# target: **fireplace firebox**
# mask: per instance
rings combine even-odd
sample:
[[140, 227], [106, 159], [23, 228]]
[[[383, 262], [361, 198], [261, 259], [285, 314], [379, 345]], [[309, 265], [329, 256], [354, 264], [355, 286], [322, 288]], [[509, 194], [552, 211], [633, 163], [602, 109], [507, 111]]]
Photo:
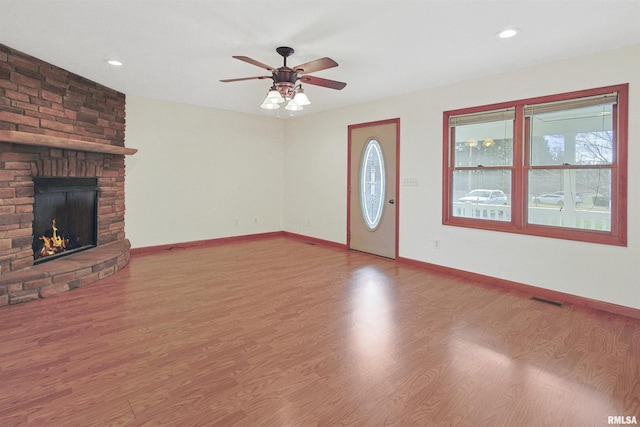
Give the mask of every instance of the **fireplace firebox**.
[[34, 235], [33, 242], [34, 264], [48, 261], [86, 249], [96, 247], [97, 237], [97, 197], [98, 185], [97, 178], [57, 178], [34, 178], [34, 218], [33, 229]]

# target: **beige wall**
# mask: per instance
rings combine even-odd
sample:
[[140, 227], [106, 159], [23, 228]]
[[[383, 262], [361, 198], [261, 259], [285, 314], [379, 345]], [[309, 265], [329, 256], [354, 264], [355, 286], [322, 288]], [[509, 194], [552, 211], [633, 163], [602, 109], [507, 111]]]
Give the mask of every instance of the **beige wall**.
[[282, 230], [284, 122], [279, 120], [130, 96], [127, 96], [126, 146], [140, 149], [138, 153], [126, 158], [126, 234], [134, 247], [142, 247], [260, 233]]
[[[640, 309], [640, 177], [640, 128], [638, 124], [640, 91], [640, 45], [622, 49], [460, 83], [337, 110], [284, 120], [240, 114], [132, 97], [127, 98], [126, 146], [139, 148], [141, 152], [127, 159], [126, 234], [135, 247], [282, 230], [345, 244], [346, 240], [347, 125], [399, 117], [401, 121], [401, 179], [416, 178], [419, 186], [400, 188], [400, 256]], [[442, 111], [609, 85], [630, 82], [628, 248], [443, 226], [441, 217], [442, 177]], [[201, 188], [189, 186], [196, 181], [203, 183]], [[435, 249], [434, 240], [439, 240], [440, 249]]]

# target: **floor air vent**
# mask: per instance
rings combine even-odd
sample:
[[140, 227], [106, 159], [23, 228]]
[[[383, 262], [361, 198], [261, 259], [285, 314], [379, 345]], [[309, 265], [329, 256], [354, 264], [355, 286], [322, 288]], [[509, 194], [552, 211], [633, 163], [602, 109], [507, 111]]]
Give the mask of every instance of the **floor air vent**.
[[548, 304], [553, 305], [558, 307], [562, 307], [563, 305], [562, 303], [537, 297], [532, 297], [531, 300], [532, 300]]

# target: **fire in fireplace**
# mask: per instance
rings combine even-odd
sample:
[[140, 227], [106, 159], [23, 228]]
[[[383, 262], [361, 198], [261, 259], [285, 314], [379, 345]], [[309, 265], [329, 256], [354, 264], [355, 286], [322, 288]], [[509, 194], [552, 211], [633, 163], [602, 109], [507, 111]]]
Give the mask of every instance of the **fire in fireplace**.
[[96, 178], [34, 178], [34, 221], [33, 225], [34, 235], [33, 243], [34, 263], [43, 262], [96, 246], [97, 234], [97, 195], [98, 187]]
[[51, 231], [52, 230], [51, 236], [43, 235], [38, 238], [43, 241], [42, 247], [39, 252], [39, 257], [54, 255], [58, 253], [63, 252], [67, 250], [67, 248], [72, 249], [70, 243], [70, 239], [63, 234], [58, 234], [58, 229], [56, 226], [56, 220], [54, 219], [52, 223]]

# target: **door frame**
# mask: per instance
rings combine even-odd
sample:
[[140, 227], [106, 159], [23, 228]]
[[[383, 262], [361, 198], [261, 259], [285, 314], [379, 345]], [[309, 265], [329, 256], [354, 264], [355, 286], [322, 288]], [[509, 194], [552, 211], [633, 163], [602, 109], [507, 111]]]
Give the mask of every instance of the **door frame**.
[[351, 209], [350, 198], [352, 189], [351, 184], [352, 171], [351, 168], [351, 148], [352, 144], [351, 137], [351, 131], [358, 128], [383, 125], [392, 124], [396, 125], [396, 150], [395, 179], [396, 183], [395, 187], [395, 202], [394, 206], [395, 210], [395, 240], [394, 244], [395, 250], [395, 259], [399, 258], [399, 219], [400, 197], [400, 118], [393, 118], [384, 120], [348, 125], [347, 170], [347, 237], [346, 235], [347, 248], [351, 250]]

